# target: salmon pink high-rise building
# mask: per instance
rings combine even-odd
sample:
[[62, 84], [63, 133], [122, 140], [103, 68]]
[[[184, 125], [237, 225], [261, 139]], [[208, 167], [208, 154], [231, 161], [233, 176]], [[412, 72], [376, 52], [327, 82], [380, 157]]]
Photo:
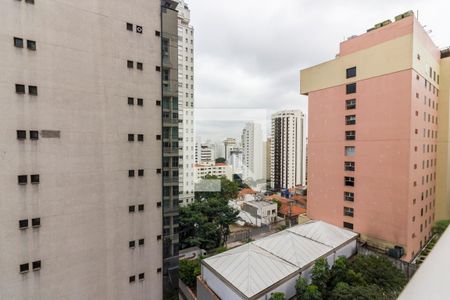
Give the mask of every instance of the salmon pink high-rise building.
[[439, 92], [441, 53], [412, 12], [408, 12], [390, 21], [381, 22], [360, 36], [354, 36], [341, 43], [339, 54], [332, 60], [301, 71], [301, 93], [309, 96], [308, 177], [308, 213], [310, 218], [323, 220], [339, 226], [351, 229], [361, 234], [361, 238], [372, 245], [382, 249], [403, 247], [404, 253], [397, 251], [404, 261], [413, 259], [431, 237], [431, 228], [435, 220], [438, 125]]

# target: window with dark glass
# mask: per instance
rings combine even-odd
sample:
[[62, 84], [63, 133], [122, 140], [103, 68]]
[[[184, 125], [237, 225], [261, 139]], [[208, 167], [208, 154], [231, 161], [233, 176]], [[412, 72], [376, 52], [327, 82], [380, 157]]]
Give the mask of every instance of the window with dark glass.
[[345, 165], [345, 171], [355, 171], [355, 162], [352, 162], [346, 161], [344, 165]]
[[30, 175], [30, 179], [32, 180], [30, 180], [32, 184], [39, 184], [40, 182], [40, 175], [36, 174], [32, 175]]
[[354, 201], [354, 193], [352, 192], [344, 192], [344, 200], [347, 201]]
[[143, 99], [142, 98], [138, 98], [137, 101], [137, 105], [139, 106], [143, 106]]
[[129, 248], [135, 248], [135, 241], [129, 241]]
[[36, 95], [34, 96], [38, 95], [38, 90], [37, 86], [29, 86], [28, 89], [30, 95]]
[[346, 100], [346, 109], [348, 110], [355, 109], [356, 107], [356, 99], [348, 99], [350, 100]]
[[19, 220], [19, 229], [24, 229], [28, 228], [28, 219], [22, 219], [24, 220]]
[[353, 177], [345, 177], [344, 183], [345, 181], [345, 186], [354, 186], [355, 182], [355, 178]]
[[129, 207], [129, 213], [131, 213], [135, 212], [135, 207], [136, 206], [132, 205], [130, 206]]
[[347, 131], [345, 132], [346, 140], [355, 140], [356, 138], [356, 132], [354, 131]]
[[19, 94], [25, 94], [25, 85], [20, 84], [16, 84], [15, 87], [16, 93]]
[[347, 216], [353, 217], [354, 215], [354, 210], [353, 208], [345, 207], [344, 208], [344, 215]]
[[346, 76], [347, 80], [349, 78], [356, 77], [356, 67], [354, 67], [346, 69]]
[[36, 271], [41, 269], [41, 261], [39, 260], [40, 261], [36, 261], [32, 262], [32, 268], [35, 272]]
[[21, 38], [14, 37], [14, 46], [19, 48], [23, 48], [24, 44], [23, 46], [23, 39]]
[[139, 276], [139, 280], [141, 280], [141, 281], [145, 279], [145, 273], [140, 273]]
[[135, 175], [135, 171], [133, 170], [129, 170], [128, 173], [129, 178], [130, 177], [134, 177]]
[[127, 67], [130, 68], [134, 68], [134, 64], [133, 61], [128, 60], [127, 63]]
[[137, 62], [137, 69], [139, 70], [143, 70], [143, 63], [139, 62]]
[[37, 131], [32, 130], [31, 132], [30, 130], [30, 139], [33, 140], [38, 140], [39, 138], [39, 132]]
[[139, 239], [138, 244], [139, 246], [143, 246], [145, 244], [145, 240], [143, 239]]
[[128, 134], [128, 141], [130, 142], [134, 141], [134, 134]]
[[346, 125], [352, 125], [356, 124], [356, 115], [349, 115], [345, 116]]
[[138, 204], [138, 211], [144, 211], [144, 204], [140, 204], [139, 206]]
[[31, 50], [35, 51], [36, 49], [36, 41], [31, 40], [27, 40], [27, 47], [30, 51]]
[[26, 138], [26, 131], [24, 130], [17, 130], [17, 139], [20, 140], [25, 140]]
[[22, 185], [27, 184], [28, 180], [27, 179], [27, 175], [19, 175], [18, 178], [18, 184]]
[[134, 105], [134, 98], [130, 97], [128, 97], [128, 105]]
[[31, 4], [35, 4], [35, 0], [25, 0], [26, 3]]
[[347, 222], [343, 222], [343, 227], [349, 229], [353, 230], [354, 227], [352, 223]]
[[140, 177], [144, 176], [144, 170], [143, 169], [139, 169], [138, 172], [138, 176], [142, 176]]
[[19, 266], [20, 273], [24, 273], [29, 271], [29, 263], [23, 263], [25, 264], [20, 264], [20, 268]]
[[142, 141], [140, 142], [144, 141], [144, 135], [142, 134], [138, 134], [138, 141]]
[[351, 94], [356, 93], [356, 88], [357, 90], [356, 83], [350, 83], [352, 84], [347, 84], [346, 87], [346, 94]]
[[137, 33], [142, 34], [143, 32], [143, 27], [141, 26], [136, 25], [136, 31]]
[[126, 29], [129, 31], [133, 31], [133, 24], [129, 23], [126, 23]]
[[135, 282], [135, 276], [134, 275], [129, 277], [129, 282], [131, 283]]
[[32, 222], [32, 227], [37, 228], [35, 227], [40, 227], [41, 223], [41, 222], [40, 218], [33, 218], [31, 224]]

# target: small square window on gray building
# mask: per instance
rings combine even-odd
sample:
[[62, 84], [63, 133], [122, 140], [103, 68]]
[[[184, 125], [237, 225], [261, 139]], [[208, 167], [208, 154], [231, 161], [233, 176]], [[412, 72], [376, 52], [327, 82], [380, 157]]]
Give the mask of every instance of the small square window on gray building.
[[134, 68], [134, 62], [129, 60], [127, 62], [127, 67], [130, 68]]
[[132, 205], [130, 206], [129, 207], [129, 213], [134, 213], [135, 211], [135, 207], [136, 206]]
[[144, 140], [144, 135], [142, 134], [138, 134], [138, 141], [143, 142]]
[[143, 32], [143, 27], [142, 26], [138, 26], [137, 24], [136, 28], [136, 32], [140, 34], [144, 33]]
[[129, 277], [129, 281], [130, 283], [134, 283], [135, 281], [135, 276], [134, 275]]
[[130, 142], [134, 141], [134, 134], [128, 134], [128, 141]]
[[15, 87], [16, 93], [19, 94], [25, 94], [25, 85], [20, 84], [16, 84]]
[[25, 264], [20, 264], [20, 265], [19, 269], [20, 273], [25, 273], [29, 271], [29, 263], [23, 263]]
[[23, 39], [21, 38], [14, 37], [14, 46], [19, 48], [23, 48], [24, 44], [23, 46]]
[[30, 131], [30, 139], [33, 140], [38, 140], [39, 138], [39, 131]]
[[139, 106], [143, 106], [143, 99], [142, 98], [138, 98], [137, 101], [137, 105]]
[[126, 23], [126, 29], [129, 31], [133, 31], [133, 24], [129, 23]]
[[19, 220], [19, 229], [24, 230], [22, 229], [27, 229], [28, 227], [28, 219], [22, 219], [24, 220]]
[[35, 51], [36, 49], [36, 41], [31, 40], [27, 40], [27, 48], [30, 50]]
[[139, 70], [143, 70], [143, 63], [139, 62], [137, 62], [137, 69]]
[[41, 261], [39, 260], [40, 261], [36, 261], [32, 262], [32, 267], [33, 271], [37, 271], [41, 269]]
[[128, 173], [129, 178], [130, 177], [134, 177], [135, 175], [135, 171], [133, 170], [129, 170]]
[[134, 98], [130, 97], [128, 97], [128, 105], [134, 105]]
[[140, 245], [138, 246], [143, 246], [145, 244], [145, 240], [143, 239], [139, 239], [138, 244]]
[[144, 170], [143, 169], [139, 169], [138, 172], [138, 176], [142, 176], [140, 177], [144, 176]]
[[32, 222], [32, 227], [35, 228], [39, 227], [41, 226], [41, 222], [40, 218], [33, 218], [31, 224]]
[[25, 140], [26, 138], [26, 131], [24, 130], [17, 130], [17, 139], [20, 140]]
[[135, 241], [129, 241], [129, 248], [135, 248]]
[[38, 87], [36, 86], [29, 86], [28, 89], [29, 94], [32, 95], [36, 95], [34, 96], [38, 95]]
[[40, 175], [36, 174], [32, 175], [30, 175], [31, 183], [34, 184], [39, 184], [40, 182]]
[[28, 183], [27, 175], [19, 175], [18, 178], [18, 184], [20, 185], [24, 185]]
[[145, 279], [145, 273], [140, 273], [139, 276], [139, 280], [141, 281]]
[[144, 211], [144, 204], [139, 204], [138, 207], [138, 211]]

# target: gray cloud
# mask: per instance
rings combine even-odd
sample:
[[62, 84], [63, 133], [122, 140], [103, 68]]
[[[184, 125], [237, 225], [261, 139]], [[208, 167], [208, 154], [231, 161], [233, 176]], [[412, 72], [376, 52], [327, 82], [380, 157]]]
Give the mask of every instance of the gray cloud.
[[[433, 30], [432, 37], [439, 46], [443, 47], [450, 43], [446, 30], [450, 27], [450, 21], [447, 17], [450, 6], [447, 1], [441, 0], [420, 1], [416, 0], [404, 0], [398, 1], [386, 0], [372, 1], [350, 0], [341, 1], [333, 0], [221, 0], [190, 0], [191, 16], [195, 31], [196, 108], [251, 108], [266, 109], [272, 112], [282, 109], [297, 108], [307, 112], [307, 98], [299, 95], [299, 70], [334, 58], [338, 50], [340, 42], [351, 35], [363, 33], [374, 24], [409, 10], [419, 11], [420, 22]], [[245, 123], [231, 120], [226, 127], [223, 122], [202, 121], [197, 123], [197, 134], [207, 139], [218, 139], [228, 135], [236, 138]]]

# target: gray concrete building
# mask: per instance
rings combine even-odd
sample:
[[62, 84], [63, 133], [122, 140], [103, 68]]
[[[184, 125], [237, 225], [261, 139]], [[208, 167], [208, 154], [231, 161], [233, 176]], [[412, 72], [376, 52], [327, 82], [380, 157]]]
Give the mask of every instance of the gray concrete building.
[[[0, 299], [163, 299], [163, 239], [162, 169], [161, 45], [162, 39], [160, 0], [111, 1], [103, 0], [80, 1], [26, 0], [11, 0], [0, 3], [0, 158]], [[176, 237], [177, 212], [165, 210], [164, 226], [168, 217], [171, 238]], [[177, 254], [177, 239], [171, 239], [169, 256]]]

